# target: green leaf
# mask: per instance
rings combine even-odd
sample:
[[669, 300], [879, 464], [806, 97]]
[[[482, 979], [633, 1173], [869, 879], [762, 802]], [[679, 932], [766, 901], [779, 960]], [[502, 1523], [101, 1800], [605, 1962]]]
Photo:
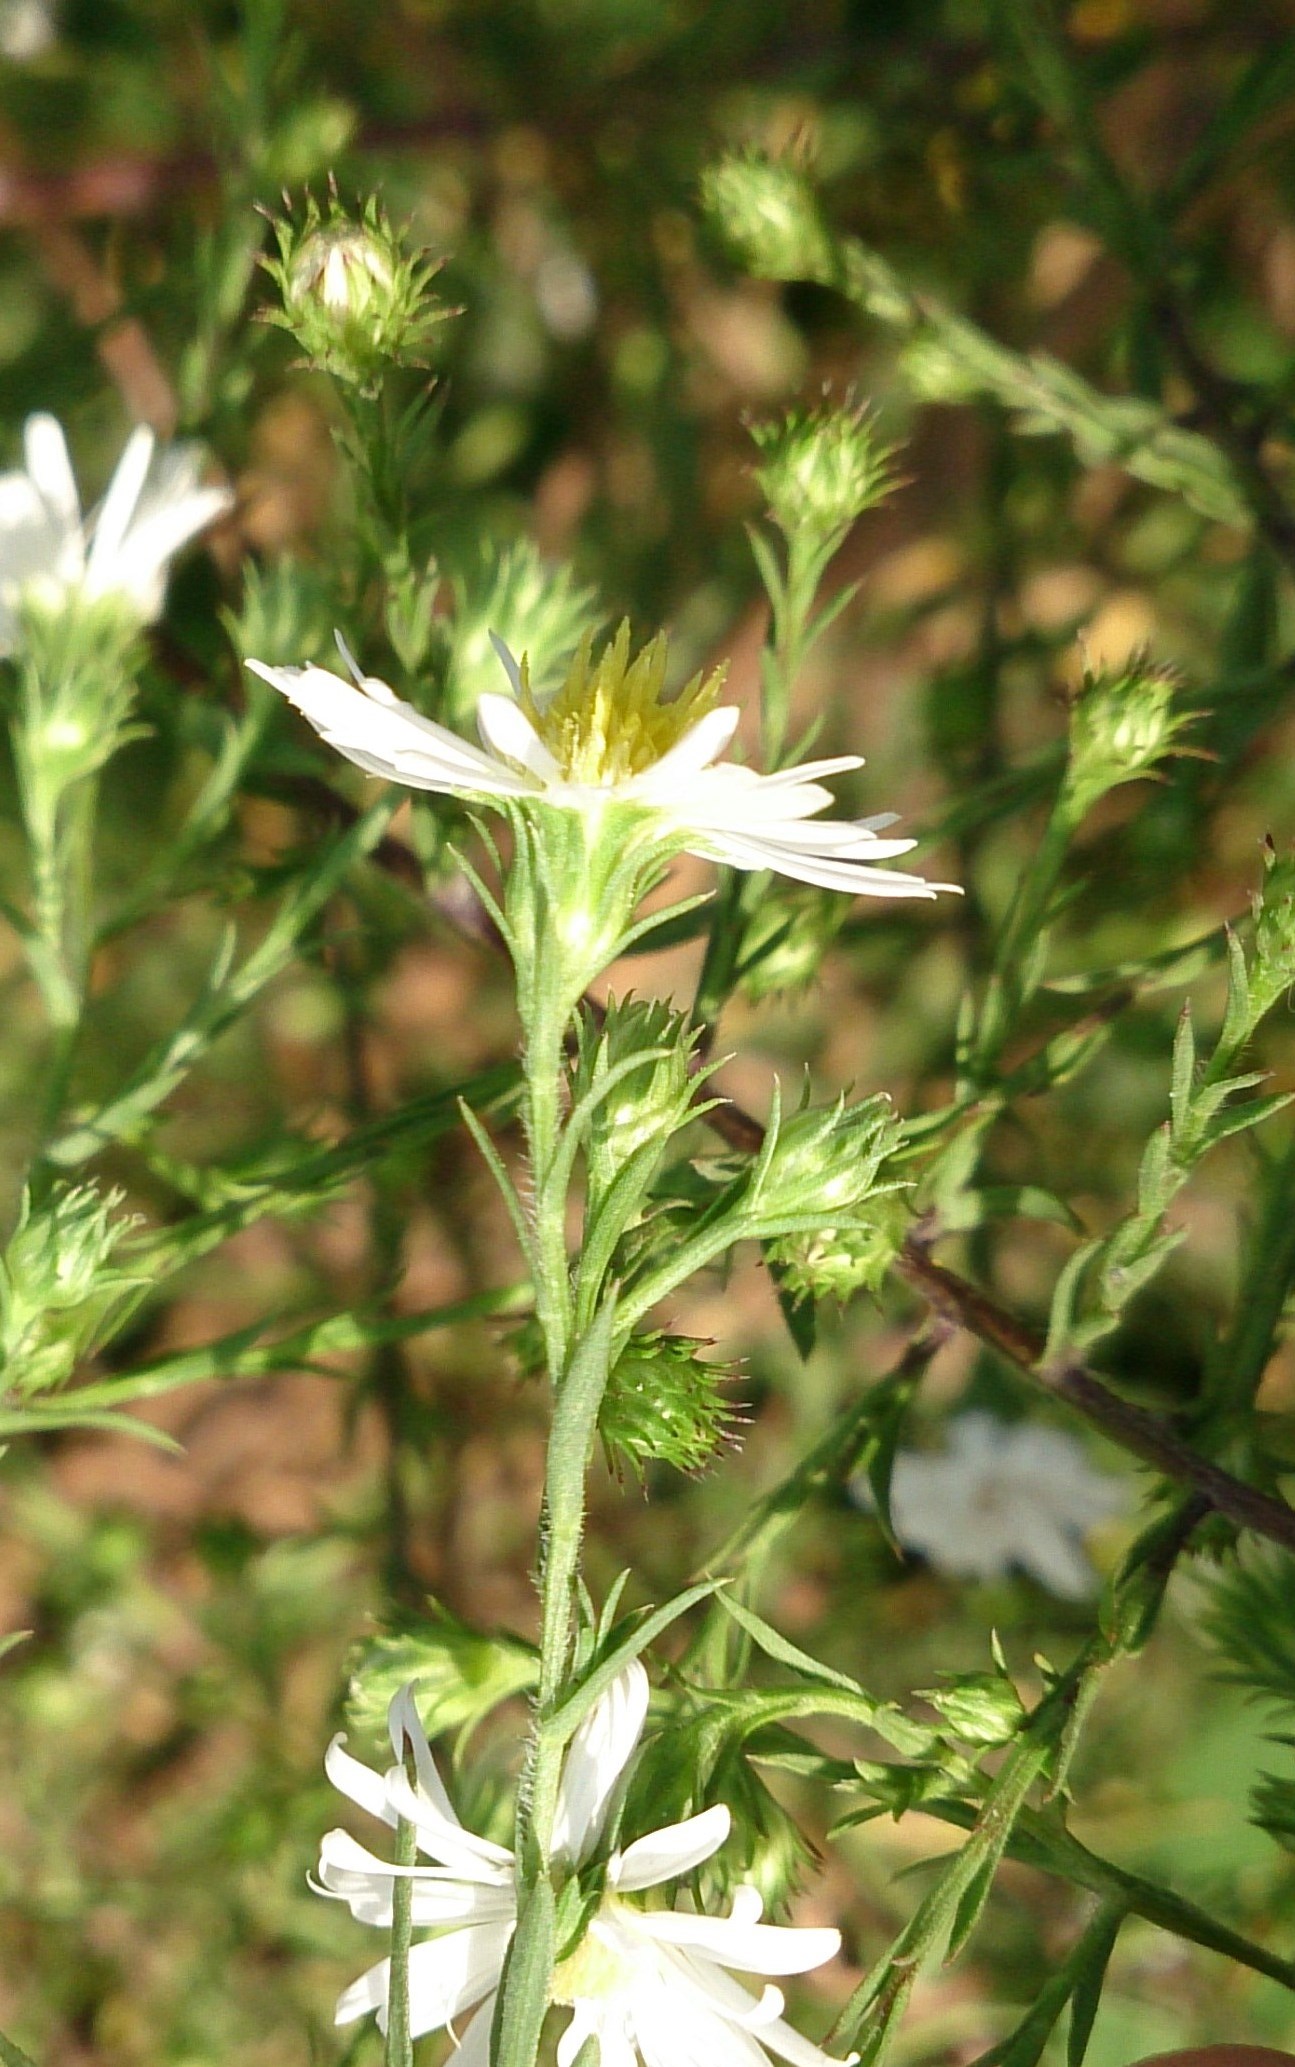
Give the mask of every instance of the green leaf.
[[0, 2067], [35, 2067], [35, 2063], [22, 2049], [0, 2031]]
[[834, 1687], [864, 1698], [863, 1691], [854, 1680], [815, 1659], [785, 1638], [753, 1610], [725, 1591], [719, 1595], [718, 1604], [745, 1632], [766, 1656], [813, 1681]]
[[1105, 1904], [1086, 1929], [1080, 1945], [1067, 1963], [1073, 1974], [1070, 2023], [1067, 2040], [1067, 2067], [1082, 2067], [1100, 2003], [1108, 1965], [1127, 1913], [1126, 1907], [1120, 1903]]
[[496, 2067], [534, 2067], [548, 2005], [548, 1996], [556, 1953], [556, 1906], [553, 1887], [547, 1876], [541, 1875], [521, 1898], [518, 1921], [504, 1960], [492, 2039], [492, 2059]]
[[597, 1700], [628, 1665], [645, 1652], [661, 1633], [703, 1599], [716, 1594], [725, 1583], [721, 1580], [708, 1580], [694, 1584], [660, 1608], [640, 1611], [619, 1623], [595, 1655], [584, 1675], [575, 1683], [549, 1719], [545, 1730], [560, 1743], [569, 1740]]

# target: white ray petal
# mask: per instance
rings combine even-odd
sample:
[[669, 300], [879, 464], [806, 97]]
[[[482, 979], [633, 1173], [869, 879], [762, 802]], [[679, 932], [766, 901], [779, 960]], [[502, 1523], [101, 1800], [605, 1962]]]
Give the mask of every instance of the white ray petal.
[[703, 716], [651, 767], [622, 786], [620, 793], [628, 799], [635, 798], [646, 803], [667, 804], [672, 787], [710, 765], [731, 742], [740, 720], [740, 710], [734, 706], [720, 706]]
[[804, 783], [816, 783], [829, 776], [846, 772], [854, 772], [866, 765], [864, 757], [850, 754], [797, 764], [762, 775], [759, 780], [767, 790]]
[[522, 766], [543, 784], [560, 783], [563, 777], [557, 762], [541, 740], [519, 704], [507, 697], [487, 692], [479, 696], [476, 713], [478, 729], [486, 749]]
[[851, 2067], [858, 2057], [855, 2053], [843, 2056], [830, 2055], [806, 2039], [782, 2019], [778, 2018], [759, 2028], [760, 2044], [789, 2063], [789, 2067]]
[[618, 1785], [641, 1734], [647, 1713], [650, 1686], [643, 1666], [634, 1660], [599, 1698], [571, 1740], [564, 1765], [551, 1841], [556, 1854], [578, 1864], [596, 1844]]
[[451, 794], [528, 795], [534, 786], [398, 700], [381, 701], [321, 667], [271, 667], [253, 659], [245, 664], [298, 708], [325, 740], [367, 772], [411, 786]]
[[816, 1929], [747, 1923], [738, 1918], [719, 1918], [674, 1911], [647, 1912], [635, 1918], [635, 1927], [659, 1943], [676, 1946], [744, 1972], [777, 1975], [802, 1973], [833, 1958], [840, 1949], [840, 1932], [831, 1928]]
[[233, 506], [233, 495], [225, 489], [215, 487], [194, 492], [181, 502], [168, 506], [129, 528], [116, 557], [111, 585], [139, 598], [142, 604], [155, 598], [158, 603], [169, 563], [187, 544]]
[[24, 453], [28, 475], [36, 490], [60, 528], [66, 532], [80, 531], [81, 506], [64, 434], [60, 425], [52, 415], [38, 412], [27, 419], [24, 429]]
[[113, 567], [137, 508], [155, 451], [155, 436], [147, 427], [139, 426], [132, 433], [121, 455], [104, 499], [91, 521], [91, 543], [87, 566], [87, 579], [95, 593], [102, 593], [114, 587]]
[[415, 1825], [421, 1850], [466, 1879], [488, 1883], [511, 1882], [514, 1866], [512, 1853], [499, 1845], [464, 1829], [456, 1820], [446, 1820], [422, 1794], [414, 1789], [401, 1769], [393, 1767], [386, 1777], [387, 1801], [396, 1812]]
[[692, 2000], [682, 2000], [668, 1983], [655, 1989], [635, 1991], [632, 2013], [635, 2034], [646, 2067], [767, 2067], [767, 2061], [753, 2038], [743, 2029]]
[[519, 698], [525, 693], [519, 663], [504, 640], [492, 630], [488, 634], [492, 646], [505, 671], [515, 698]]
[[[409, 1956], [410, 2036], [416, 2038], [443, 2025], [478, 2004], [497, 1985], [514, 1925], [508, 1924], [483, 1924], [414, 1945]], [[380, 2015], [379, 2024], [385, 2027], [385, 2017]]]
[[388, 1724], [391, 1745], [398, 1767], [404, 1764], [406, 1746], [413, 1753], [419, 1791], [433, 1811], [457, 1829], [461, 1829], [461, 1822], [441, 1779], [414, 1701], [412, 1683], [407, 1683], [399, 1689], [389, 1705]]
[[787, 822], [773, 820], [760, 824], [730, 828], [721, 826], [717, 829], [724, 835], [733, 830], [738, 837], [751, 837], [773, 846], [785, 847], [792, 854], [819, 855], [835, 859], [854, 858], [879, 862], [910, 852], [918, 844], [914, 838], [883, 840], [851, 821]]
[[455, 2067], [488, 2067], [492, 2026], [497, 1992], [492, 1990], [475, 2011], [458, 2041], [456, 2052], [451, 2056]]
[[330, 1887], [339, 1884], [341, 1876], [379, 1877], [384, 1880], [409, 1879], [418, 1883], [458, 1891], [465, 1910], [483, 1903], [494, 1916], [500, 1914], [496, 1898], [503, 1891], [512, 1902], [513, 1892], [511, 1881], [505, 1886], [468, 1879], [446, 1866], [401, 1865], [372, 1854], [348, 1832], [339, 1828], [326, 1833], [321, 1841], [320, 1858], [321, 1875]]
[[344, 1737], [339, 1733], [331, 1741], [325, 1755], [324, 1763], [326, 1775], [335, 1788], [353, 1802], [391, 1827], [395, 1827], [397, 1816], [388, 1803], [384, 1779], [344, 1749]]
[[334, 2021], [337, 2026], [349, 2024], [385, 2005], [389, 1975], [390, 1961], [385, 1959], [369, 1969], [342, 1991], [335, 2006]]
[[608, 1874], [608, 1885], [621, 1892], [639, 1891], [690, 1872], [714, 1854], [725, 1841], [731, 1828], [731, 1814], [722, 1803], [673, 1826], [666, 1826], [635, 1841], [612, 1861]]
[[726, 831], [706, 834], [690, 844], [689, 849], [747, 871], [770, 869], [793, 879], [823, 888], [884, 897], [933, 899], [939, 890], [954, 890], [957, 886], [932, 883], [904, 873], [867, 868], [861, 864], [794, 854], [772, 842], [766, 843], [754, 834], [740, 835]]

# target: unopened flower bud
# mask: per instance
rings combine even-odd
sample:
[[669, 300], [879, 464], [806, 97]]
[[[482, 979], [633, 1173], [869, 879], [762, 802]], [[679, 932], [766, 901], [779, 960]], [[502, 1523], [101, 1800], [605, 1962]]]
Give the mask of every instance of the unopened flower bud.
[[492, 638], [499, 638], [511, 651], [527, 655], [528, 679], [536, 694], [544, 698], [564, 681], [581, 638], [597, 613], [594, 592], [578, 582], [569, 566], [547, 564], [531, 541], [517, 541], [484, 556], [475, 566], [454, 578], [455, 608], [452, 617], [440, 620], [450, 638], [444, 708], [457, 723], [473, 719], [480, 695], [498, 691], [500, 663]]
[[779, 1222], [797, 1223], [811, 1215], [824, 1226], [853, 1225], [863, 1205], [880, 1192], [891, 1192], [896, 1187], [882, 1181], [882, 1166], [897, 1143], [898, 1127], [889, 1099], [879, 1093], [851, 1107], [842, 1099], [828, 1108], [805, 1107], [785, 1121], [771, 1123], [771, 1141], [752, 1172], [752, 1194], [745, 1209], [757, 1227], [773, 1239], [786, 1232]]
[[283, 309], [268, 311], [265, 319], [291, 331], [311, 364], [366, 393], [375, 392], [384, 369], [393, 365], [424, 365], [434, 330], [452, 311], [433, 301], [428, 290], [438, 265], [408, 251], [372, 197], [358, 222], [349, 217], [334, 197], [326, 217], [311, 198], [302, 223], [274, 220], [280, 256], [263, 261], [281, 291]]
[[1025, 1719], [1024, 1703], [1010, 1678], [1004, 1672], [956, 1674], [939, 1688], [921, 1690], [921, 1697], [930, 1702], [955, 1739], [970, 1746], [989, 1748], [1009, 1743], [1020, 1729]]
[[134, 1223], [120, 1216], [121, 1193], [99, 1194], [92, 1185], [59, 1188], [38, 1211], [25, 1200], [15, 1229], [0, 1260], [0, 1379], [4, 1388], [24, 1397], [60, 1384], [70, 1377], [78, 1361], [99, 1345], [107, 1321], [147, 1285], [146, 1275], [115, 1262], [115, 1251]]
[[891, 483], [889, 469], [890, 449], [878, 439], [874, 424], [864, 406], [833, 407], [827, 404], [811, 412], [793, 412], [781, 420], [752, 426], [752, 435], [763, 459], [754, 472], [767, 500], [772, 518], [787, 537], [804, 531], [826, 543], [840, 538], [859, 515], [883, 499]]
[[570, 1089], [573, 1109], [588, 1101], [589, 1117], [584, 1136], [586, 1164], [592, 1200], [603, 1195], [626, 1165], [655, 1142], [661, 1154], [688, 1114], [695, 1084], [690, 1063], [698, 1032], [661, 1000], [612, 999], [599, 1028], [588, 1015], [582, 1017]]
[[868, 1203], [866, 1220], [785, 1235], [767, 1244], [766, 1258], [779, 1273], [781, 1286], [794, 1301], [830, 1298], [842, 1304], [861, 1291], [879, 1292], [902, 1244], [909, 1218], [895, 1193], [876, 1194]]
[[830, 283], [836, 275], [836, 256], [831, 236], [822, 220], [813, 191], [802, 173], [789, 163], [752, 153], [730, 156], [707, 170], [702, 179], [703, 205], [741, 262], [757, 276], [785, 280], [813, 280]]
[[737, 1416], [723, 1389], [733, 1375], [727, 1366], [711, 1362], [700, 1353], [707, 1345], [694, 1339], [655, 1331], [636, 1335], [614, 1363], [599, 1413], [599, 1432], [610, 1456], [640, 1475], [646, 1465], [660, 1462], [689, 1475], [702, 1471], [731, 1436]]
[[1174, 708], [1179, 679], [1171, 669], [1151, 665], [1145, 654], [1137, 654], [1116, 670], [1094, 672], [1086, 667], [1080, 690], [1072, 705], [1070, 719], [1070, 758], [1066, 789], [1076, 815], [1085, 811], [1101, 796], [1120, 785], [1151, 774], [1159, 763], [1181, 749], [1176, 743], [1194, 715]]

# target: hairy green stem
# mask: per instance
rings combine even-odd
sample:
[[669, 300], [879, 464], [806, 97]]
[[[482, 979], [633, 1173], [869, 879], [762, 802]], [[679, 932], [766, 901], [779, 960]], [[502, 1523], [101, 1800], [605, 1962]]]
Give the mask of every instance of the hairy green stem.
[[[410, 2028], [409, 1967], [412, 1932], [412, 1907], [414, 1882], [411, 1876], [400, 1874], [392, 1879], [392, 1920], [390, 1938], [390, 1969], [388, 1987], [388, 2016], [384, 2055], [385, 2067], [412, 2067], [412, 2040]], [[396, 1828], [394, 1863], [401, 1867], [413, 1866], [416, 1856], [416, 1829], [412, 1823], [400, 1818]]]

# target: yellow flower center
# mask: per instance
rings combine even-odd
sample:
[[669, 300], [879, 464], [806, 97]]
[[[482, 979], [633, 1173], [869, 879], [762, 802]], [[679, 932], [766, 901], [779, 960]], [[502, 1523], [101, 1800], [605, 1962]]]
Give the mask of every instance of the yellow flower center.
[[522, 708], [569, 782], [592, 787], [614, 787], [650, 769], [716, 704], [725, 671], [719, 668], [706, 681], [700, 672], [671, 699], [663, 696], [668, 653], [665, 635], [659, 634], [631, 662], [629, 624], [623, 621], [614, 639], [594, 659], [591, 633], [583, 638], [562, 689], [542, 707], [530, 693], [525, 660], [522, 664]]
[[632, 1975], [632, 1965], [625, 1957], [608, 1945], [591, 1928], [572, 1953], [554, 1969], [549, 2000], [560, 2005], [570, 2005], [578, 1999], [588, 2000], [613, 1996], [626, 1986]]

